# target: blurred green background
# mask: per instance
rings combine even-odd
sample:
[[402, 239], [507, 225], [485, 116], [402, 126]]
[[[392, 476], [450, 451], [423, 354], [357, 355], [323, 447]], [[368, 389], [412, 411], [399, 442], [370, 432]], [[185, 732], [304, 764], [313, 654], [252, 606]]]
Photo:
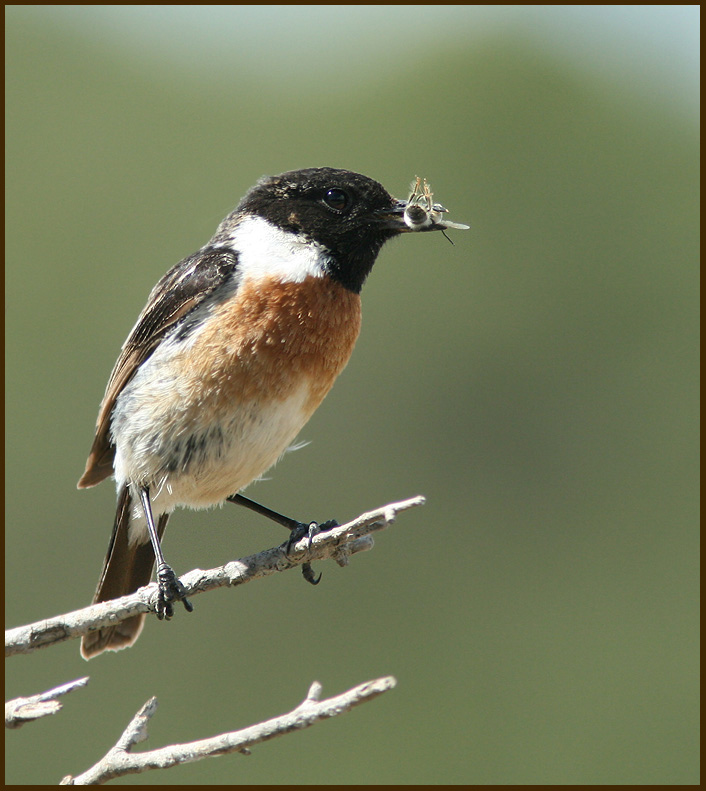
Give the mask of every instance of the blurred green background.
[[[301, 436], [312, 444], [286, 458], [247, 494], [295, 517], [344, 520], [390, 501], [422, 493], [429, 504], [404, 516], [346, 569], [322, 563], [323, 583], [314, 590], [295, 572], [195, 599], [195, 614], [179, 613], [169, 625], [150, 620], [135, 648], [84, 664], [75, 642], [7, 662], [7, 697], [31, 694], [89, 673], [91, 685], [67, 698], [63, 713], [8, 734], [6, 782], [48, 784], [85, 769], [103, 755], [148, 696], [160, 698], [146, 750], [246, 726], [294, 708], [315, 678], [330, 696], [368, 679], [392, 673], [397, 689], [343, 717], [255, 748], [250, 758], [235, 755], [123, 780], [139, 784], [270, 783], [678, 784], [698, 782], [698, 172], [696, 7], [560, 7], [467, 7], [6, 6], [7, 82], [6, 203], [7, 626], [16, 626], [89, 604], [109, 539], [115, 495], [112, 483], [77, 492], [98, 407], [111, 367], [153, 284], [170, 266], [199, 247], [259, 176], [300, 167], [327, 165], [365, 172], [402, 198], [415, 174], [427, 177], [452, 219], [473, 226], [449, 244], [439, 235], [407, 236], [385, 247], [365, 288], [363, 331], [350, 365]], [[166, 555], [179, 572], [214, 566], [284, 540], [278, 529], [240, 508], [174, 515], [167, 534]]]

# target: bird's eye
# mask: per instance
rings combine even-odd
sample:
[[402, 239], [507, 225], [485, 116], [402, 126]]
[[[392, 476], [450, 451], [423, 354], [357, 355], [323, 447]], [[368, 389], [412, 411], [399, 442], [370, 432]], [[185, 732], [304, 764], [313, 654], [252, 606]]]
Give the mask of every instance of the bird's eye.
[[351, 200], [347, 192], [339, 188], [331, 188], [326, 193], [323, 200], [326, 206], [337, 212], [344, 212], [350, 207]]

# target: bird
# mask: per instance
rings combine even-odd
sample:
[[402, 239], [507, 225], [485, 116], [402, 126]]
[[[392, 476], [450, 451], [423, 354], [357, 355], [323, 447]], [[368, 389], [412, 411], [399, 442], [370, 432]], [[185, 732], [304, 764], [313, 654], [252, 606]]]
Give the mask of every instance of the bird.
[[[117, 508], [109, 545], [93, 604], [124, 596], [149, 583], [157, 562], [157, 617], [170, 619], [176, 601], [193, 610], [180, 581], [165, 560], [160, 544], [170, 515], [176, 507], [205, 508], [232, 501], [281, 523], [298, 538], [318, 525], [297, 522], [245, 497], [240, 491], [276, 463], [324, 398], [351, 356], [361, 326], [361, 289], [384, 243], [400, 234], [469, 227], [443, 219], [444, 207], [431, 203], [431, 191], [417, 179], [408, 200], [394, 199], [378, 181], [345, 169], [318, 166], [261, 178], [219, 225], [214, 235], [201, 249], [176, 264], [157, 282], [118, 356], [99, 409], [93, 443], [78, 489], [89, 488], [114, 475], [117, 489]], [[142, 631], [145, 613], [90, 632], [82, 637], [81, 654], [86, 659], [133, 645]], [[304, 577], [316, 584], [309, 566]]]

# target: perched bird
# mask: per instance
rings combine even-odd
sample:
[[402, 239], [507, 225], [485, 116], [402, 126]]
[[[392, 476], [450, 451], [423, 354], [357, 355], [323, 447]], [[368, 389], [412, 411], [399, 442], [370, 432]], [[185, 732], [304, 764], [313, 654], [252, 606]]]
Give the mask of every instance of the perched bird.
[[[91, 487], [114, 474], [119, 498], [113, 533], [93, 603], [126, 595], [149, 583], [156, 558], [159, 617], [171, 617], [175, 600], [192, 609], [173, 570], [165, 563], [160, 544], [170, 513], [177, 506], [204, 508], [229, 501], [244, 505], [279, 522], [300, 536], [301, 523], [263, 507], [238, 493], [277, 461], [324, 398], [348, 360], [358, 336], [361, 318], [360, 291], [384, 242], [401, 233], [463, 227], [442, 219], [443, 207], [431, 204], [431, 192], [415, 189], [408, 201], [396, 200], [377, 182], [358, 173], [325, 167], [298, 170], [263, 179], [249, 191], [204, 247], [169, 270], [153, 289], [114, 366], [99, 412], [94, 440], [79, 488]], [[85, 635], [80, 648], [84, 658], [133, 645], [142, 630], [144, 614]]]

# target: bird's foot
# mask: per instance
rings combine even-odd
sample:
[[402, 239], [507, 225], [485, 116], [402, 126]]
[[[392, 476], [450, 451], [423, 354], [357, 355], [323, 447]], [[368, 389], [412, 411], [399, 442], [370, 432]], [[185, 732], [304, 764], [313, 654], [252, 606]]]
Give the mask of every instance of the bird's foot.
[[[299, 523], [291, 532], [285, 548], [285, 553], [289, 558], [293, 546], [303, 538], [308, 537], [308, 546], [310, 549], [313, 537], [321, 532], [337, 527], [340, 524], [335, 520], [329, 520], [323, 523], [318, 523], [313, 521], [309, 523]], [[305, 580], [313, 585], [317, 585], [321, 579], [321, 572], [317, 578], [309, 561], [302, 564], [302, 574]]]
[[163, 619], [170, 620], [174, 613], [173, 602], [177, 601], [181, 601], [188, 612], [193, 612], [193, 606], [186, 597], [186, 590], [171, 567], [166, 564], [161, 564], [157, 571], [158, 595], [156, 609], [158, 619]]

